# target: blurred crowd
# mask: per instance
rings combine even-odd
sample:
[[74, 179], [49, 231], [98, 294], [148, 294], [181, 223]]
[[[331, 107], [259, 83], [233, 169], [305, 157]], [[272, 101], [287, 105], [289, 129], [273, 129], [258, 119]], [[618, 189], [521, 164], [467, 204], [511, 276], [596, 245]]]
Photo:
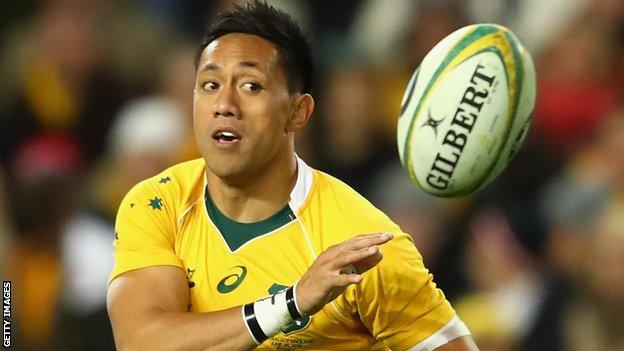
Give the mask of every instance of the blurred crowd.
[[[306, 131], [297, 137], [297, 151], [308, 163], [345, 181], [390, 215], [412, 237], [436, 279], [484, 351], [561, 350], [624, 350], [624, 0], [275, 0], [269, 2], [291, 13], [307, 32], [314, 48], [317, 72], [314, 94], [318, 107]], [[19, 350], [110, 350], [114, 348], [105, 305], [108, 274], [112, 267], [113, 225], [117, 207], [124, 194], [137, 182], [181, 161], [199, 157], [192, 135], [192, 99], [195, 51], [212, 16], [240, 1], [216, 0], [26, 0], [6, 2], [0, 24], [0, 229], [0, 270], [3, 280], [13, 281], [13, 344]], [[538, 95], [531, 132], [515, 159], [495, 182], [471, 196], [454, 199], [432, 198], [416, 189], [398, 163], [395, 130], [403, 88], [425, 54], [441, 39], [461, 26], [481, 21], [508, 25], [533, 53], [538, 76]]]

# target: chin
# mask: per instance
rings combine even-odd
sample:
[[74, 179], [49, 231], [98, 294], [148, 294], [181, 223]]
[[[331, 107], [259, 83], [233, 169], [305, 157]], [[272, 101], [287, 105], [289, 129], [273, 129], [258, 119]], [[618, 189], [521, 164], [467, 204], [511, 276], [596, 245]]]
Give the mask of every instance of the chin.
[[206, 162], [207, 167], [211, 173], [222, 179], [228, 183], [237, 183], [245, 177], [246, 171], [244, 166], [240, 162], [224, 161], [213, 160], [212, 162]]

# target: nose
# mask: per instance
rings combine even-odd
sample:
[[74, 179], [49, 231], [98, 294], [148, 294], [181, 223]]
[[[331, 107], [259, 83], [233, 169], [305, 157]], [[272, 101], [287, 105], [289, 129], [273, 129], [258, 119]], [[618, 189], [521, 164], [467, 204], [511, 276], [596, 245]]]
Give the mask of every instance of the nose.
[[232, 117], [240, 119], [241, 115], [241, 111], [239, 105], [239, 100], [237, 95], [233, 87], [229, 86], [224, 86], [219, 92], [216, 99], [214, 107], [214, 117]]

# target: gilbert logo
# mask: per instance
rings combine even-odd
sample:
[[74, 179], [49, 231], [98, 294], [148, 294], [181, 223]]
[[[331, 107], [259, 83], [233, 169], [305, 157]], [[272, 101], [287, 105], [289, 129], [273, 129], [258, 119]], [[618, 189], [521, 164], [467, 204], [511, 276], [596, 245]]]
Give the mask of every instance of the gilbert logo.
[[452, 119], [449, 127], [444, 136], [441, 151], [436, 155], [426, 180], [429, 185], [434, 188], [440, 190], [448, 189], [452, 176], [470, 136], [474, 126], [477, 122], [482, 107], [488, 102], [488, 98], [496, 84], [496, 75], [486, 75], [485, 67], [479, 63], [476, 67], [464, 92], [461, 100]]
[[224, 277], [218, 284], [217, 289], [219, 293], [224, 294], [228, 293], [234, 290], [241, 284], [245, 277], [247, 273], [247, 268], [243, 266], [233, 266], [230, 270], [234, 270], [238, 271]]
[[428, 112], [428, 118], [423, 124], [421, 127], [422, 128], [427, 126], [432, 128], [434, 132], [435, 136], [436, 140], [437, 139], [438, 131], [438, 127], [442, 121], [444, 121], [446, 117], [438, 120], [434, 119], [431, 113], [431, 109]]

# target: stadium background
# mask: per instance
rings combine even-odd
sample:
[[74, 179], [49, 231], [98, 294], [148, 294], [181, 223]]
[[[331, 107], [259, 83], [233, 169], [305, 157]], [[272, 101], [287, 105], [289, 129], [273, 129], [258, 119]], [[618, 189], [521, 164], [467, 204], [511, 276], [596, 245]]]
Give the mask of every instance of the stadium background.
[[[297, 140], [297, 152], [312, 165], [338, 176], [369, 198], [411, 234], [438, 282], [472, 331], [482, 350], [624, 350], [624, 33], [624, 2], [620, 0], [421, 0], [307, 0], [270, 1], [292, 13], [308, 32], [317, 58], [316, 111], [307, 130]], [[113, 346], [105, 310], [106, 278], [111, 267], [114, 213], [122, 196], [133, 184], [178, 161], [198, 157], [191, 132], [194, 53], [209, 19], [218, 11], [231, 6], [232, 1], [167, 0], [32, 0], [3, 2], [0, 30], [0, 269], [3, 279], [13, 281], [13, 346], [20, 350], [111, 350]], [[446, 35], [465, 24], [496, 21], [513, 29], [533, 54], [538, 72], [538, 95], [533, 127], [525, 145], [506, 171], [495, 182], [474, 196], [445, 200], [428, 197], [413, 187], [398, 163], [394, 130], [403, 88], [425, 53]]]

